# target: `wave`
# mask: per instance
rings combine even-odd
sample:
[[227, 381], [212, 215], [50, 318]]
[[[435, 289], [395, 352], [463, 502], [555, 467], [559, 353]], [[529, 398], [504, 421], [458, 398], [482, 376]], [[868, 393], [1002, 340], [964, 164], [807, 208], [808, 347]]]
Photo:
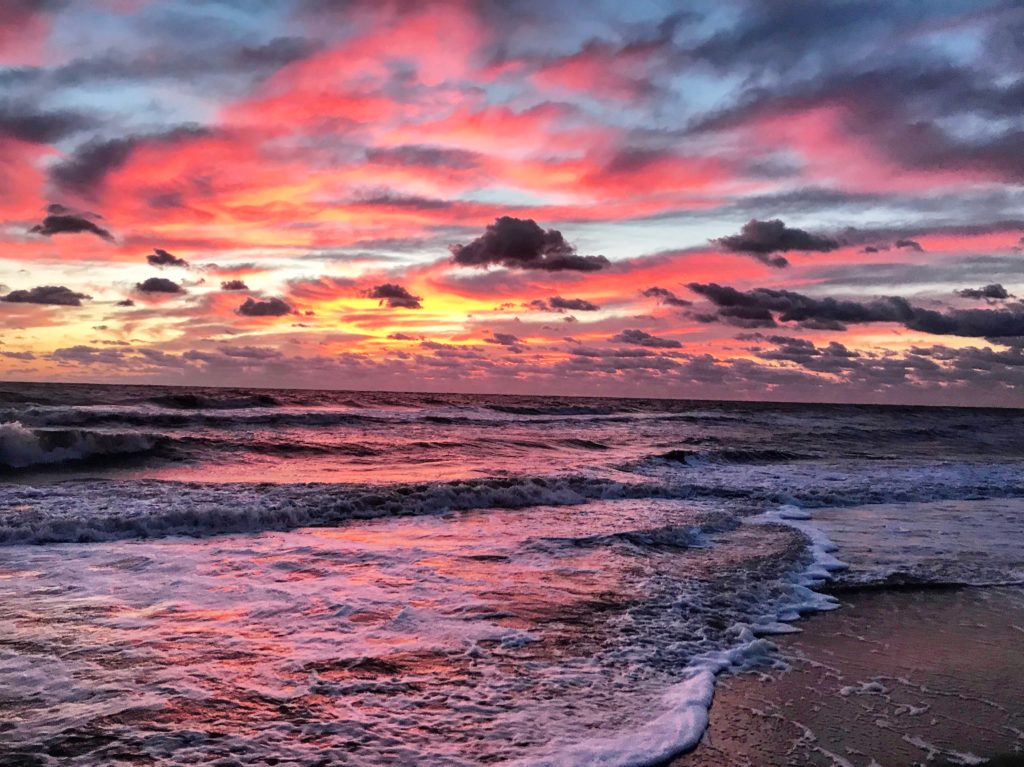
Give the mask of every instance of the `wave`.
[[689, 465], [699, 465], [707, 462], [745, 464], [760, 464], [783, 463], [802, 460], [812, 460], [816, 456], [788, 451], [773, 449], [724, 449], [708, 451], [696, 451], [681, 449], [674, 449], [658, 455], [654, 457], [664, 461], [682, 463]]
[[270, 409], [241, 411], [230, 408], [218, 408], [229, 412], [204, 411], [194, 412], [175, 412], [171, 409], [115, 408], [35, 407], [27, 409], [0, 411], [0, 418], [15, 418], [25, 424], [35, 427], [83, 427], [116, 425], [155, 428], [180, 428], [201, 427], [224, 428], [256, 426], [277, 426], [286, 427], [354, 425], [395, 422], [391, 419], [347, 412], [317, 410], [290, 412]]
[[154, 451], [162, 441], [161, 437], [149, 434], [92, 432], [75, 429], [49, 430], [29, 429], [18, 421], [0, 423], [0, 470], [23, 469], [45, 465], [61, 465], [69, 462], [92, 461], [115, 456], [138, 455]]
[[579, 475], [503, 478], [381, 486], [329, 484], [274, 485], [264, 484], [207, 484], [153, 481], [100, 481], [65, 483], [43, 487], [13, 486], [0, 497], [0, 545], [101, 541], [172, 536], [202, 536], [337, 525], [355, 519], [431, 514], [478, 509], [574, 505], [600, 499], [667, 497], [665, 487], [652, 484], [630, 484]]
[[193, 393], [175, 393], [152, 397], [148, 400], [152, 403], [163, 407], [181, 409], [236, 409], [266, 407], [278, 407], [281, 403], [271, 395], [263, 394], [238, 395], [234, 396], [215, 396]]
[[487, 404], [486, 408], [493, 411], [514, 415], [533, 415], [540, 416], [549, 415], [556, 416], [579, 415], [608, 415], [621, 412], [630, 412], [625, 409], [605, 406], [562, 405], [552, 406], [536, 406]]

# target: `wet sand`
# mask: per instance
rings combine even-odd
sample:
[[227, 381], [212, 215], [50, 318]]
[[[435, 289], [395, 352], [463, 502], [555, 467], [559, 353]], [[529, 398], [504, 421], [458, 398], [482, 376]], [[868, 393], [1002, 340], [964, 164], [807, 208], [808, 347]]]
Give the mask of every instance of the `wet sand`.
[[1024, 588], [971, 588], [956, 590], [904, 590], [838, 594], [844, 606], [840, 611], [813, 616], [799, 624], [803, 632], [775, 639], [790, 668], [720, 677], [707, 733], [697, 749], [673, 762], [673, 767], [766, 767], [774, 765], [819, 765], [830, 767], [977, 764], [1024, 765]]

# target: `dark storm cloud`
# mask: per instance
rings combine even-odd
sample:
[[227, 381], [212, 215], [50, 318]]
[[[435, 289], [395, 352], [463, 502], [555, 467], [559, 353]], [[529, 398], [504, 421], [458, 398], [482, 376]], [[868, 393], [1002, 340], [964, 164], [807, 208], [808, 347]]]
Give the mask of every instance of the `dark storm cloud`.
[[957, 295], [968, 298], [1000, 300], [1012, 297], [1003, 285], [996, 283], [992, 283], [979, 288], [966, 288], [955, 291]]
[[48, 215], [44, 218], [42, 223], [32, 227], [29, 232], [49, 237], [58, 234], [90, 233], [110, 242], [114, 241], [113, 235], [106, 229], [100, 226], [93, 221], [94, 214], [86, 213], [76, 213], [58, 204], [51, 204], [48, 208]]
[[92, 127], [95, 123], [94, 119], [84, 114], [68, 110], [50, 111], [40, 111], [35, 107], [19, 103], [0, 102], [0, 136], [4, 136], [28, 143], [45, 144], [56, 142]]
[[143, 293], [164, 293], [168, 294], [179, 293], [183, 291], [182, 287], [178, 284], [166, 278], [153, 277], [136, 284], [136, 290]]
[[692, 302], [678, 297], [671, 291], [667, 289], [655, 286], [642, 291], [642, 296], [650, 298], [656, 298], [662, 304], [679, 307], [684, 307], [691, 306]]
[[175, 267], [188, 268], [189, 264], [185, 259], [177, 257], [165, 250], [156, 248], [153, 254], [147, 255], [147, 262], [151, 265], [163, 268], [168, 266]]
[[5, 302], [71, 306], [81, 306], [82, 300], [92, 299], [89, 295], [73, 291], [65, 286], [40, 286], [25, 290], [18, 290], [12, 291], [0, 299]]
[[247, 298], [245, 302], [238, 307], [237, 313], [244, 316], [257, 317], [285, 316], [293, 311], [292, 307], [284, 301], [275, 297], [264, 300], [255, 300], [252, 298]]
[[680, 348], [681, 344], [679, 341], [655, 336], [642, 330], [636, 329], [626, 329], [609, 339], [614, 342], [626, 343], [651, 348]]
[[221, 281], [221, 290], [226, 291], [244, 291], [249, 289], [244, 281], [237, 279], [225, 281]]
[[421, 297], [412, 295], [407, 289], [397, 284], [385, 283], [374, 287], [365, 293], [368, 298], [379, 299], [381, 305], [387, 305], [393, 308], [399, 308], [418, 309], [422, 308]]
[[196, 125], [186, 125], [158, 133], [132, 136], [106, 140], [92, 140], [78, 147], [70, 157], [52, 168], [50, 174], [55, 183], [62, 188], [79, 194], [90, 195], [100, 187], [109, 173], [122, 166], [138, 147], [150, 145], [173, 145], [211, 134], [209, 130]]
[[711, 241], [730, 251], [751, 255], [766, 264], [777, 268], [788, 267], [788, 261], [784, 257], [771, 254], [783, 251], [800, 251], [829, 252], [840, 247], [840, 243], [834, 238], [813, 234], [798, 228], [788, 227], [779, 219], [763, 221], [752, 219], [743, 225], [739, 234], [726, 236]]
[[499, 264], [509, 268], [554, 271], [597, 271], [611, 264], [605, 256], [582, 256], [577, 254], [575, 248], [565, 240], [561, 232], [553, 229], [543, 230], [533, 219], [521, 219], [503, 216], [487, 227], [483, 235], [464, 245], [451, 245], [451, 250], [455, 263], [468, 266], [484, 266]]
[[823, 321], [848, 324], [882, 322], [898, 323], [909, 329], [933, 334], [991, 338], [1024, 337], [1024, 305], [995, 310], [978, 309], [937, 311], [913, 306], [905, 299], [898, 297], [883, 297], [866, 301], [842, 300], [829, 297], [819, 299], [791, 291], [762, 288], [744, 291], [716, 284], [691, 283], [688, 288], [710, 300], [718, 309], [718, 314], [695, 316], [699, 320], [707, 322], [720, 321], [745, 326], [742, 321], [755, 316], [772, 321], [791, 322]]

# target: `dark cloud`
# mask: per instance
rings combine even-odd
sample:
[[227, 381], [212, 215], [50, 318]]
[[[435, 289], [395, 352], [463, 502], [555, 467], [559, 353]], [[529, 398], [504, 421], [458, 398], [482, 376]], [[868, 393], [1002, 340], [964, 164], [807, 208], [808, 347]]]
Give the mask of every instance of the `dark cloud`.
[[244, 291], [249, 289], [244, 281], [237, 279], [221, 281], [221, 290], [226, 291]]
[[264, 300], [255, 300], [252, 298], [247, 298], [244, 303], [237, 308], [237, 313], [244, 316], [257, 317], [283, 316], [292, 313], [292, 307], [284, 301], [275, 297]]
[[483, 340], [487, 343], [512, 347], [517, 347], [520, 341], [518, 337], [514, 335], [506, 333], [495, 332], [491, 337], [484, 338]]
[[240, 49], [234, 59], [241, 69], [263, 69], [274, 70], [288, 64], [307, 58], [319, 48], [309, 39], [297, 37], [277, 37], [261, 45], [255, 46], [246, 46]]
[[688, 288], [710, 300], [718, 309], [717, 315], [694, 315], [698, 320], [707, 322], [720, 321], [745, 326], [743, 320], [756, 317], [769, 326], [777, 320], [783, 322], [825, 321], [845, 324], [883, 322], [898, 323], [909, 329], [933, 334], [991, 338], [1008, 338], [1024, 336], [1024, 305], [995, 310], [978, 309], [937, 311], [914, 306], [901, 297], [885, 297], [864, 301], [810, 297], [793, 291], [757, 288], [746, 292], [713, 283], [709, 284], [691, 283]]
[[499, 264], [509, 268], [554, 271], [597, 271], [611, 264], [605, 256], [580, 256], [559, 231], [553, 229], [543, 230], [533, 219], [521, 219], [503, 216], [487, 227], [483, 235], [465, 245], [451, 245], [451, 250], [455, 263], [468, 266], [483, 266]]
[[553, 296], [549, 299], [536, 299], [529, 302], [526, 306], [534, 310], [545, 312], [584, 311], [598, 311], [601, 307], [585, 299], [573, 298], [564, 298], [560, 296]]
[[452, 208], [454, 204], [450, 201], [441, 199], [412, 195], [403, 195], [388, 191], [358, 199], [354, 204], [367, 207], [400, 208], [429, 211], [438, 210], [446, 210]]
[[183, 292], [183, 288], [178, 284], [166, 278], [153, 277], [136, 284], [136, 291], [143, 293], [159, 293], [170, 294]]
[[556, 295], [549, 298], [549, 305], [554, 309], [558, 310], [581, 311], [597, 311], [601, 308], [592, 302], [577, 298], [565, 298]]
[[1007, 299], [1012, 297], [1003, 285], [995, 283], [978, 288], [966, 288], [955, 291], [957, 295], [968, 298], [998, 300]]
[[88, 300], [92, 297], [83, 293], [76, 292], [64, 286], [40, 286], [25, 290], [15, 290], [0, 298], [0, 300], [7, 302], [70, 306], [81, 306], [82, 300]]
[[151, 265], [163, 268], [169, 266], [175, 267], [188, 268], [189, 264], [185, 259], [177, 257], [165, 250], [156, 248], [153, 254], [147, 255], [147, 262]]
[[135, 307], [135, 302], [131, 299], [127, 298], [121, 300], [116, 303], [116, 306], [123, 307]]
[[48, 208], [48, 215], [44, 218], [42, 223], [32, 227], [29, 232], [49, 237], [58, 234], [90, 233], [110, 242], [114, 241], [113, 235], [106, 229], [98, 225], [91, 219], [95, 215], [88, 213], [74, 213], [60, 204], [51, 204]]
[[915, 240], [907, 238], [903, 238], [895, 241], [894, 246], [899, 249], [910, 249], [919, 252], [923, 252], [924, 250], [923, 246]]
[[625, 329], [615, 336], [609, 339], [614, 342], [626, 343], [651, 348], [681, 348], [680, 341], [655, 336], [638, 329]]
[[423, 145], [403, 145], [389, 148], [372, 148], [367, 151], [367, 159], [374, 164], [427, 168], [472, 169], [480, 163], [480, 155], [470, 151]]
[[165, 146], [177, 144], [210, 134], [210, 130], [194, 125], [188, 125], [153, 134], [138, 135], [106, 140], [92, 140], [77, 148], [71, 156], [51, 169], [50, 174], [55, 183], [63, 189], [87, 196], [92, 196], [102, 184], [109, 173], [123, 165], [138, 147], [153, 145]]
[[0, 137], [7, 137], [32, 144], [51, 144], [93, 127], [95, 120], [87, 115], [69, 110], [51, 111], [41, 111], [33, 106], [19, 103], [0, 102]]
[[421, 297], [412, 295], [408, 290], [398, 284], [386, 283], [374, 287], [365, 294], [370, 298], [379, 299], [381, 305], [387, 305], [393, 308], [399, 308], [418, 309], [422, 308]]
[[691, 306], [692, 302], [678, 297], [671, 291], [667, 289], [655, 286], [642, 291], [642, 296], [650, 298], [657, 298], [660, 303], [667, 305], [681, 307]]
[[769, 361], [794, 363], [806, 368], [825, 373], [836, 373], [855, 365], [852, 361], [861, 357], [860, 353], [849, 349], [841, 343], [831, 342], [823, 347], [818, 347], [810, 340], [778, 335], [766, 336], [755, 334], [747, 338], [754, 340], [764, 340], [775, 347], [767, 350], [755, 347], [758, 357]]
[[800, 251], [829, 252], [840, 247], [840, 243], [834, 238], [812, 234], [801, 229], [788, 227], [779, 219], [763, 221], [752, 219], [743, 225], [739, 234], [713, 239], [712, 242], [730, 251], [747, 254], [770, 266], [781, 268], [788, 266], [788, 261], [785, 257], [771, 254], [783, 251]]

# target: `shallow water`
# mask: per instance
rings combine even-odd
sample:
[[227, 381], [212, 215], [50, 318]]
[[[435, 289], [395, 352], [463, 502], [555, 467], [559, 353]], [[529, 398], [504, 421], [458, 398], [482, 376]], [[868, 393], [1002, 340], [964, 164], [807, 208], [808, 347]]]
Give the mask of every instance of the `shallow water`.
[[1010, 544], [1024, 535], [1024, 414], [1018, 412], [460, 396], [25, 386], [0, 385], [0, 460], [7, 464], [0, 483], [0, 738], [6, 750], [0, 764], [111, 764], [129, 756], [144, 764], [228, 763], [249, 764], [639, 764], [654, 763], [694, 744], [705, 726], [715, 673], [776, 662], [768, 636], [789, 629], [802, 612], [833, 608], [836, 602], [811, 590], [830, 579], [860, 586], [905, 577], [915, 581], [1007, 583], [1024, 575], [1024, 554]]

